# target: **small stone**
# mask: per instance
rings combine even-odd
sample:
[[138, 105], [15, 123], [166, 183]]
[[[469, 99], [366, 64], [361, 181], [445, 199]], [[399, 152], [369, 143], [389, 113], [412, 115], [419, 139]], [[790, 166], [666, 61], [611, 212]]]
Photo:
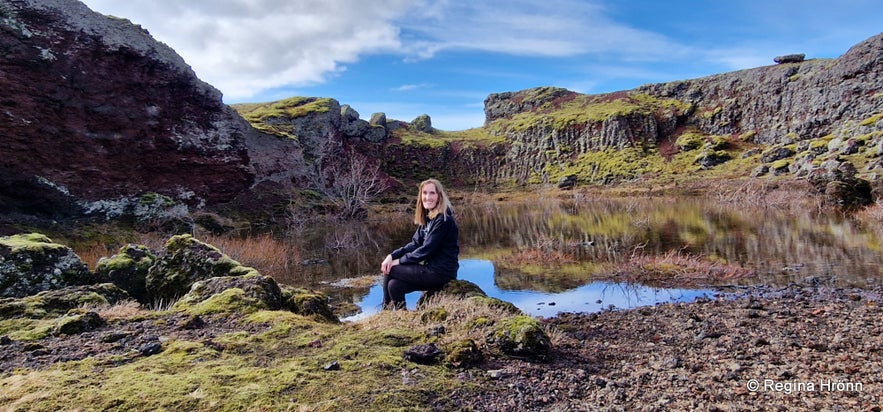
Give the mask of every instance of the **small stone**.
[[4, 335], [2, 336], [0, 336], [0, 345], [8, 345], [12, 343], [12, 341], [8, 336]]
[[420, 364], [433, 364], [435, 361], [442, 352], [434, 343], [430, 343], [428, 344], [422, 344], [413, 346], [404, 352], [404, 359], [413, 362]]
[[507, 375], [505, 371], [501, 369], [498, 369], [494, 370], [489, 370], [486, 372], [488, 377], [492, 379], [501, 379], [503, 378]]
[[162, 350], [162, 346], [160, 342], [149, 342], [144, 344], [139, 347], [139, 351], [142, 356], [151, 356], [160, 353]]

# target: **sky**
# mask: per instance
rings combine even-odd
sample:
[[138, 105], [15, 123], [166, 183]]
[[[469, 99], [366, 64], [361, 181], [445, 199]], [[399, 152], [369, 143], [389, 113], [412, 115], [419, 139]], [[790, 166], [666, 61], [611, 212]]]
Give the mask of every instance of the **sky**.
[[351, 106], [366, 120], [375, 112], [384, 112], [388, 118], [409, 121], [427, 113], [436, 129], [455, 131], [484, 125], [483, 103], [489, 94], [547, 86], [563, 87], [581, 93], [594, 94], [628, 90], [646, 84], [682, 80], [773, 64], [774, 56], [804, 52], [807, 58], [837, 58], [856, 44], [883, 31], [883, 0], [741, 0], [734, 2], [685, 0], [258, 0], [87, 0], [83, 3], [99, 13], [126, 18], [148, 30], [154, 38], [172, 47], [193, 69], [199, 78], [222, 91], [225, 103], [268, 102], [295, 96], [329, 97]]

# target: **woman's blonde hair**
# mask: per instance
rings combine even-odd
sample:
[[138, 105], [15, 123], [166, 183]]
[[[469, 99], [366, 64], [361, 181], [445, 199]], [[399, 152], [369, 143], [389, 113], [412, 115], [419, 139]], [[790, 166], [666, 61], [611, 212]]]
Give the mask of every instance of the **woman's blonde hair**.
[[[453, 210], [450, 200], [441, 182], [436, 179], [428, 179], [420, 183], [418, 190], [414, 219], [414, 223], [418, 225], [424, 225], [429, 220], [434, 218], [440, 214], [445, 218], [447, 210]], [[430, 183], [434, 185], [438, 195], [438, 200], [435, 207], [430, 210], [426, 210], [423, 206], [421, 198], [423, 187]]]

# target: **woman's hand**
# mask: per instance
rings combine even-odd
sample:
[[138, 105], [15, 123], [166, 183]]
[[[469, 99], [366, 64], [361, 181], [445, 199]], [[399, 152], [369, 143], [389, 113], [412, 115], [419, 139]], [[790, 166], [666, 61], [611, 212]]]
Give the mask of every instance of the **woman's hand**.
[[393, 259], [391, 255], [387, 255], [386, 257], [381, 264], [381, 271], [384, 275], [388, 275], [392, 267], [397, 265], [399, 264], [399, 260], [397, 259]]

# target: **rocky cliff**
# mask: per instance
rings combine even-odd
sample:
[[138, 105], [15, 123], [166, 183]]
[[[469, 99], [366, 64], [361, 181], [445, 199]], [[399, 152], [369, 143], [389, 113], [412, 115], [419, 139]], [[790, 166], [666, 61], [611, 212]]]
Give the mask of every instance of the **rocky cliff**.
[[[508, 141], [506, 154], [501, 160], [500, 177], [525, 181], [578, 170], [581, 178], [600, 182], [637, 176], [628, 174], [618, 175], [591, 156], [604, 151], [629, 151], [647, 154], [653, 151], [668, 157], [678, 150], [675, 141], [686, 133], [694, 134], [709, 142], [716, 139], [756, 144], [758, 152], [770, 146], [792, 146], [790, 156], [807, 150], [809, 145], [825, 146], [832, 140], [839, 142], [853, 141], [853, 146], [865, 147], [870, 158], [880, 156], [883, 104], [883, 37], [883, 33], [862, 42], [837, 59], [785, 59], [784, 63], [690, 80], [646, 85], [633, 90], [599, 95], [585, 95], [558, 88], [547, 87], [489, 95], [485, 102], [485, 128]], [[703, 165], [712, 165], [724, 159], [706, 160], [716, 154], [705, 151]], [[816, 160], [805, 156], [791, 163]], [[878, 162], [867, 166], [871, 169], [880, 169]], [[658, 168], [648, 167], [642, 171], [651, 172]], [[831, 148], [832, 155], [840, 149]]]
[[144, 193], [158, 193], [192, 208], [228, 201], [265, 181], [288, 184], [302, 173], [301, 148], [287, 140], [258, 132], [222, 101], [220, 91], [199, 80], [186, 62], [169, 47], [154, 40], [147, 31], [126, 20], [99, 15], [76, 0], [2, 0], [0, 6], [0, 144], [0, 210], [6, 215], [20, 213], [52, 217], [90, 213], [119, 214], [134, 206]]

